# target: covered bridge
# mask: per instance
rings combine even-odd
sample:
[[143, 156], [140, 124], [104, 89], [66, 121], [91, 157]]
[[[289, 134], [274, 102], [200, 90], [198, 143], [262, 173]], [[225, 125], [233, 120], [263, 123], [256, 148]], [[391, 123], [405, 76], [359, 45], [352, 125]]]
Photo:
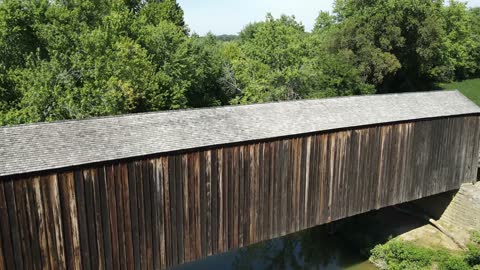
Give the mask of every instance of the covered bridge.
[[0, 128], [0, 269], [159, 269], [233, 249], [372, 210], [405, 202], [459, 188], [462, 183], [476, 181], [480, 136], [480, 108], [456, 91], [349, 97], [151, 113], [6, 127]]

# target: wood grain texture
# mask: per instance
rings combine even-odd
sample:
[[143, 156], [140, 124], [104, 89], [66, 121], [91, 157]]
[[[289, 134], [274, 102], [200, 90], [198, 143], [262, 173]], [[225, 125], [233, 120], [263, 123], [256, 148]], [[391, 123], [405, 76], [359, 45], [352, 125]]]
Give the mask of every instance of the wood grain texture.
[[324, 132], [235, 145], [221, 146], [127, 161], [121, 160], [74, 169], [22, 177], [0, 179], [0, 269], [161, 269], [255, 243], [368, 211], [436, 194], [458, 188], [462, 183], [475, 181], [480, 143], [480, 116], [462, 116]]
[[81, 269], [81, 262], [80, 239], [78, 227], [77, 207], [76, 202], [74, 186], [74, 176], [72, 172], [60, 174], [58, 179], [59, 191], [61, 206], [62, 227], [65, 241], [65, 251], [66, 269]]

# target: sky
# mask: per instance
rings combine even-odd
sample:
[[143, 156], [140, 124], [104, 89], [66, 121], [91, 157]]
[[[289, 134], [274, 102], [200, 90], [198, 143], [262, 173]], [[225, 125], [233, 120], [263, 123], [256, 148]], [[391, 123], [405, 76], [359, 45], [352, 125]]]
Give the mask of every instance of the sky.
[[[269, 12], [276, 17], [280, 16], [281, 14], [294, 15], [297, 20], [303, 23], [307, 31], [311, 30], [320, 10], [327, 11], [332, 11], [333, 0], [177, 0], [184, 11], [185, 20], [192, 31], [200, 35], [204, 35], [210, 31], [214, 34], [218, 35], [223, 34], [236, 34], [242, 30], [245, 25], [251, 22], [260, 21], [264, 20], [266, 14]], [[469, 6], [480, 6], [480, 0], [469, 0]]]

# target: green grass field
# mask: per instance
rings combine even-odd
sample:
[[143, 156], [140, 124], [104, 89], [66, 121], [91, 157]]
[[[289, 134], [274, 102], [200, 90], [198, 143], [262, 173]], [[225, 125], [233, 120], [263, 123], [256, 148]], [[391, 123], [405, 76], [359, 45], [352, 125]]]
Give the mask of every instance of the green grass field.
[[444, 84], [439, 85], [441, 89], [448, 90], [457, 89], [462, 92], [462, 93], [473, 101], [478, 105], [480, 106], [480, 78], [476, 78], [478, 79], [473, 79], [456, 82]]

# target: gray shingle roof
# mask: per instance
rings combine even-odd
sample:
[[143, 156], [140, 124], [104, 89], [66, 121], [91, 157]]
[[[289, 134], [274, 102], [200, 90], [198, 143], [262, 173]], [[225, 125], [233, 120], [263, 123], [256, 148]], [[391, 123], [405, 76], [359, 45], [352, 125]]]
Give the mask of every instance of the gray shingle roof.
[[441, 91], [418, 93], [349, 97], [249, 105], [138, 114], [82, 120], [14, 126], [0, 128], [0, 176], [12, 175], [79, 165], [91, 163], [208, 146], [271, 138], [333, 129], [415, 119], [480, 113], [480, 108], [456, 91]]

